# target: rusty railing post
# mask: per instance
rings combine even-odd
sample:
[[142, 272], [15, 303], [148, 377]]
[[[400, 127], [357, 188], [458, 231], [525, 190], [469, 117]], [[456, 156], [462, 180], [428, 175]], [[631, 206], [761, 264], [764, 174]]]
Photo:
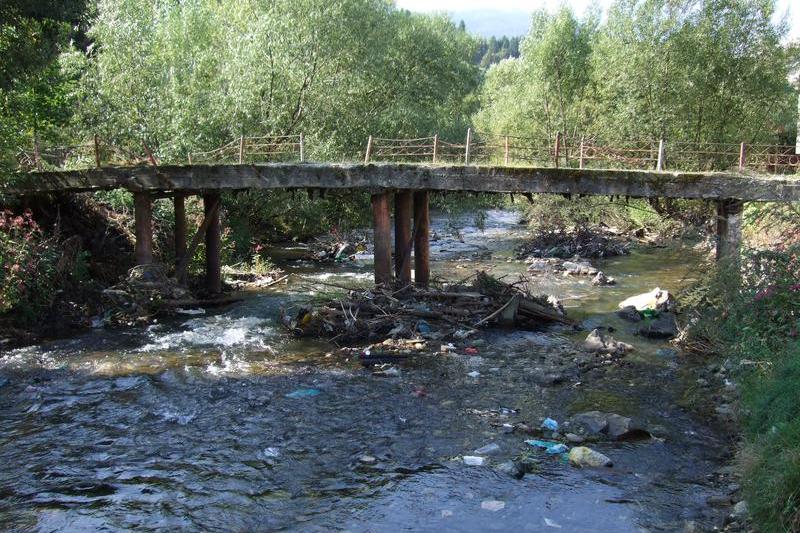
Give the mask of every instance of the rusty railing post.
[[301, 163], [305, 162], [305, 153], [304, 138], [304, 134], [300, 132], [299, 141], [299, 153], [300, 161]]
[[469, 165], [470, 161], [470, 147], [472, 139], [472, 129], [468, 128], [467, 132], [465, 148], [465, 165]]
[[504, 136], [504, 165], [507, 166], [509, 165], [509, 138], [506, 134], [506, 136]]
[[373, 139], [372, 135], [368, 136], [368, 141], [366, 149], [364, 163], [369, 165], [372, 148], [373, 140]]
[[39, 144], [38, 135], [34, 133], [33, 142], [34, 166], [38, 172], [42, 170], [41, 156]]
[[743, 172], [745, 168], [746, 164], [746, 146], [743, 141], [740, 145], [739, 157], [738, 168], [739, 172]]
[[561, 141], [561, 132], [556, 132], [556, 135], [554, 149], [554, 162], [555, 168], [559, 168], [560, 147]]
[[438, 149], [439, 138], [438, 133], [434, 135], [433, 150], [432, 158], [432, 162], [434, 165], [437, 161]]
[[239, 164], [243, 164], [244, 159], [245, 143], [245, 139], [243, 135], [240, 136], [239, 149], [239, 155], [238, 153]]
[[100, 168], [101, 166], [100, 144], [98, 135], [96, 133], [94, 136], [94, 148], [95, 156], [96, 168]]
[[579, 169], [583, 169], [584, 167], [584, 136], [582, 135], [580, 140], [579, 153]]

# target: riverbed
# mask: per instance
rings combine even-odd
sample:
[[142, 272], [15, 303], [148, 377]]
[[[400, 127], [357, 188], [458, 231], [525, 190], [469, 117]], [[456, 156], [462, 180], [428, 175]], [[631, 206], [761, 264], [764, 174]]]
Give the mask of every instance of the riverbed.
[[[433, 341], [429, 353], [399, 365], [395, 375], [377, 376], [323, 341], [297, 340], [282, 330], [277, 319], [279, 308], [331, 290], [329, 283], [368, 286], [372, 279], [369, 265], [314, 265], [282, 253], [283, 266], [293, 274], [288, 285], [244, 293], [244, 300], [227, 308], [126, 330], [96, 330], [74, 338], [9, 351], [0, 356], [0, 416], [0, 528], [14, 530], [53, 531], [139, 530], [222, 531], [508, 531], [621, 532], [707, 530], [722, 523], [724, 511], [706, 505], [707, 498], [726, 493], [715, 477], [730, 456], [727, 433], [686, 408], [683, 400], [691, 379], [686, 360], [664, 342], [641, 339], [614, 313], [620, 300], [658, 286], [675, 292], [695, 279], [704, 257], [689, 246], [637, 249], [630, 255], [593, 262], [619, 283], [612, 287], [592, 287], [589, 278], [542, 275], [537, 282], [542, 293], [557, 295], [582, 330], [554, 326], [535, 331], [487, 331], [466, 341], [452, 354], [441, 353]], [[455, 220], [434, 216], [433, 275], [458, 280], [481, 268], [508, 278], [524, 273], [526, 265], [514, 258], [513, 248], [526, 234], [514, 212], [490, 211], [481, 230], [466, 216]], [[612, 412], [642, 420], [656, 437], [632, 442], [600, 442], [590, 445], [614, 460], [613, 468], [579, 469], [527, 446], [526, 437], [507, 428], [518, 422], [538, 425], [545, 416], [562, 422], [572, 414], [590, 410]], [[614, 337], [637, 348], [620, 363], [582, 373], [569, 360], [592, 327], [615, 327]], [[520, 480], [496, 467], [521, 457], [530, 457], [537, 466]], [[492, 442], [500, 447], [483, 466], [467, 466], [461, 458]], [[536, 377], [555, 368], [565, 378], [556, 383], [544, 383]], [[474, 344], [480, 358], [463, 356], [463, 347]], [[313, 397], [290, 393], [315, 390]]]

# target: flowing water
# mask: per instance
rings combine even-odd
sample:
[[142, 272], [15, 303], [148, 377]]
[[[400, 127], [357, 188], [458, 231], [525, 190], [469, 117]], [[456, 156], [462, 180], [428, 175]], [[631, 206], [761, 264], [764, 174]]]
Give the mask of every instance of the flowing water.
[[[123, 331], [97, 330], [75, 338], [11, 351], [0, 356], [0, 417], [0, 527], [12, 530], [55, 531], [137, 530], [286, 531], [682, 531], [690, 521], [703, 530], [720, 523], [720, 513], [705, 506], [706, 497], [717, 493], [708, 480], [725, 459], [725, 437], [679, 406], [685, 386], [681, 377], [681, 359], [657, 350], [666, 344], [635, 338], [613, 313], [620, 299], [658, 286], [674, 290], [691, 281], [702, 258], [687, 249], [652, 249], [597, 263], [606, 273], [619, 279], [616, 287], [592, 287], [587, 279], [542, 277], [541, 290], [563, 299], [570, 315], [583, 321], [582, 333], [556, 326], [539, 332], [497, 331], [484, 333], [479, 359], [433, 353], [401, 365], [399, 377], [380, 377], [341, 356], [328, 343], [295, 340], [282, 331], [276, 319], [280, 306], [330, 288], [323, 283], [370, 284], [369, 267], [319, 267], [288, 260], [286, 268], [299, 274], [289, 286], [246, 294], [245, 300], [220, 311]], [[540, 454], [523, 443], [527, 436], [505, 432], [501, 424], [525, 421], [535, 425], [545, 415], [559, 420], [591, 408], [638, 417], [657, 430], [660, 439], [591, 445], [614, 460], [613, 469], [580, 470]], [[516, 275], [526, 266], [512, 260], [511, 248], [524, 235], [511, 212], [490, 212], [484, 232], [468, 225], [460, 230], [463, 241], [449, 237], [432, 242], [434, 273], [450, 279], [464, 278], [477, 268], [491, 268], [495, 275]], [[615, 336], [637, 346], [622, 365], [583, 374], [564, 362], [573, 344], [595, 325], [616, 326]], [[537, 470], [518, 480], [493, 468], [504, 461], [527, 454], [542, 459]], [[486, 466], [466, 466], [459, 458], [491, 442], [501, 447]], [[567, 376], [564, 384], [540, 386], [531, 375], [536, 369], [555, 365]], [[292, 399], [287, 393], [313, 387], [317, 395]], [[448, 223], [442, 216], [433, 221], [436, 231], [446, 235]], [[481, 508], [484, 501], [503, 501], [503, 510]], [[478, 378], [466, 375], [477, 368]]]

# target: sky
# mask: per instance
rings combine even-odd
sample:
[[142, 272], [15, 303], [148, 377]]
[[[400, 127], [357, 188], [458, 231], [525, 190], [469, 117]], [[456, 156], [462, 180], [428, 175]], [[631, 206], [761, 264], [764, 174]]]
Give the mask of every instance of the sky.
[[[395, 0], [398, 7], [421, 12], [444, 11], [451, 13], [456, 21], [463, 19], [469, 30], [485, 36], [520, 35], [526, 33], [528, 17], [531, 11], [544, 7], [553, 10], [559, 7], [562, 3], [545, 0]], [[800, 3], [796, 0], [777, 0], [777, 12], [781, 15], [788, 12], [789, 32], [789, 39], [800, 39]], [[577, 14], [582, 15], [595, 0], [563, 0], [564, 3], [571, 6]], [[611, 4], [611, 0], [597, 0], [597, 4], [604, 9]]]

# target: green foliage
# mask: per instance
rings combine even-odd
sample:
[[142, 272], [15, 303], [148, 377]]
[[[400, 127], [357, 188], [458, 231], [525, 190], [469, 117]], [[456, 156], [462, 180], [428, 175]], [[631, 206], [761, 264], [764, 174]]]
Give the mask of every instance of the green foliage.
[[505, 36], [498, 38], [493, 36], [489, 38], [481, 38], [475, 55], [473, 61], [485, 69], [494, 64], [506, 59], [519, 57], [520, 53], [520, 49], [521, 37], [510, 37]]
[[46, 238], [28, 210], [22, 215], [14, 215], [10, 210], [0, 211], [0, 315], [14, 311], [17, 321], [25, 321], [34, 317], [51, 303], [56, 281], [56, 263], [60, 255], [54, 239]]
[[743, 419], [746, 441], [742, 456], [744, 490], [754, 522], [764, 532], [796, 531], [800, 525], [800, 337], [800, 247], [794, 246], [783, 250], [747, 251], [739, 263], [726, 265], [711, 274], [683, 300], [693, 311], [692, 325], [689, 331], [689, 339], [705, 338], [713, 351], [742, 362], [735, 376], [740, 383]]

